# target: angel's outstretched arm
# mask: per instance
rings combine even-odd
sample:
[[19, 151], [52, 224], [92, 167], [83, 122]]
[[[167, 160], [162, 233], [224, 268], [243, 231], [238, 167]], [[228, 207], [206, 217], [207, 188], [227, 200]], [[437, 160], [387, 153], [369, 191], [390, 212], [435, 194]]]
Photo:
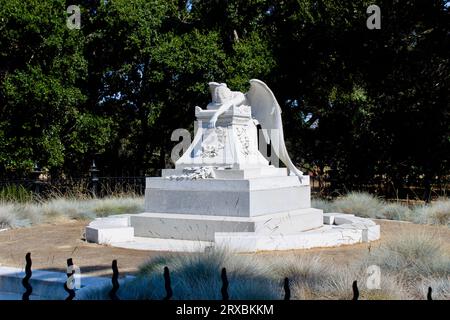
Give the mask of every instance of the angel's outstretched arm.
[[224, 103], [219, 107], [211, 118], [209, 124], [209, 128], [214, 128], [218, 119], [218, 117], [228, 110], [231, 106], [235, 105], [239, 105], [245, 101], [245, 95], [241, 93], [242, 94], [238, 94], [230, 100]]
[[214, 128], [218, 119], [218, 117], [229, 109], [233, 104], [232, 100], [221, 105], [219, 109], [217, 109], [213, 116], [211, 118], [209, 124], [209, 128]]

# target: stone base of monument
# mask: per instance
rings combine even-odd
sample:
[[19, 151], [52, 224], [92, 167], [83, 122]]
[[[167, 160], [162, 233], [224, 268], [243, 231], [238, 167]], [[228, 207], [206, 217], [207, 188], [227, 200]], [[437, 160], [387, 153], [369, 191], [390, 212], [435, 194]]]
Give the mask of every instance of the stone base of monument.
[[[374, 241], [380, 239], [380, 226], [369, 219], [359, 218], [348, 214], [334, 213], [324, 215], [324, 225], [316, 229], [292, 233], [277, 233], [235, 232], [215, 232], [213, 238], [208, 240], [186, 240], [171, 238], [160, 238], [136, 236], [129, 230], [133, 230], [131, 218], [144, 219], [148, 213], [133, 215], [127, 215], [128, 223], [121, 225], [124, 220], [124, 216], [112, 216], [94, 220], [86, 229], [86, 237], [88, 241], [118, 247], [139, 250], [145, 250], [183, 252], [201, 252], [213, 248], [222, 248], [237, 252], [252, 252], [268, 250], [280, 250], [307, 249], [317, 247], [330, 247]], [[334, 224], [326, 224], [330, 219], [334, 219]]]
[[238, 252], [252, 252], [266, 250], [285, 250], [335, 246], [372, 241], [380, 238], [380, 227], [370, 220], [339, 213], [323, 214], [322, 210], [311, 208], [309, 177], [305, 176], [301, 181], [295, 176], [287, 175], [286, 169], [273, 168], [260, 177], [242, 179], [242, 175], [249, 174], [238, 170], [230, 170], [222, 174], [226, 179], [175, 180], [170, 177], [175, 170], [164, 170], [162, 178], [147, 178], [146, 184], [145, 213], [122, 215], [96, 219], [86, 228], [86, 239], [91, 242], [125, 248], [147, 250], [194, 252], [215, 248], [224, 248]]

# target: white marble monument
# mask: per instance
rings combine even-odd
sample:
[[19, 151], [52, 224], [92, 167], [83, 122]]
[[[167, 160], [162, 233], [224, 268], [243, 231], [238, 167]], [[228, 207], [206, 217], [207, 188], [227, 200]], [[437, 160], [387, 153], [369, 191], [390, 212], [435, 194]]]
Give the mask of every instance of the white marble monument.
[[[198, 129], [190, 146], [180, 159], [176, 161], [174, 169], [163, 169], [161, 177], [146, 178], [145, 213], [115, 216], [94, 220], [86, 229], [86, 240], [93, 242], [127, 248], [175, 251], [199, 251], [214, 247], [225, 247], [231, 250], [246, 252], [262, 250], [280, 250], [332, 246], [371, 241], [379, 238], [379, 226], [370, 220], [342, 214], [323, 214], [322, 210], [311, 208], [309, 177], [296, 168], [289, 157], [284, 140], [280, 108], [274, 95], [265, 83], [259, 80], [250, 80], [250, 90], [246, 94], [231, 91], [224, 83], [209, 83], [212, 100], [205, 109], [195, 107]], [[270, 142], [272, 153], [270, 161], [264, 155]], [[279, 161], [287, 167], [277, 167]], [[262, 126], [259, 133], [256, 125]]]

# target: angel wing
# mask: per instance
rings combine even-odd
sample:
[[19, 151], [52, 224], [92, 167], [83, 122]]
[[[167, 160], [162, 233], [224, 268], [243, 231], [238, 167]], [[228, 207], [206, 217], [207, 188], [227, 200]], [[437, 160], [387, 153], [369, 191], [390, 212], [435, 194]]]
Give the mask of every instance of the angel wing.
[[263, 130], [264, 139], [267, 143], [271, 142], [276, 155], [286, 166], [290, 171], [301, 178], [303, 174], [300, 170], [295, 167], [290, 158], [285, 145], [281, 114], [281, 109], [273, 93], [265, 83], [256, 79], [252, 79], [250, 82], [251, 86], [249, 91], [246, 95], [247, 101], [251, 108], [252, 116], [260, 123]]

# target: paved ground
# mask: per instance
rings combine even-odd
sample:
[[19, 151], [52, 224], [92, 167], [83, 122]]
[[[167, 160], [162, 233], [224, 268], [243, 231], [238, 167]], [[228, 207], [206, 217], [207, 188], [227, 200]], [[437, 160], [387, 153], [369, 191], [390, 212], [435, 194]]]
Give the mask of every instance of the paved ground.
[[[168, 254], [163, 252], [142, 251], [109, 247], [88, 243], [83, 240], [84, 228], [88, 222], [72, 221], [68, 222], [62, 222], [0, 232], [0, 266], [23, 267], [25, 254], [31, 251], [33, 263], [33, 269], [42, 269], [60, 271], [65, 271], [66, 259], [70, 257], [80, 267], [83, 274], [90, 274], [99, 276], [111, 274], [111, 260], [117, 259], [121, 274], [133, 274], [141, 264], [151, 257], [157, 255]], [[332, 248], [325, 248], [305, 250], [286, 251], [277, 253], [281, 255], [294, 253], [303, 255], [316, 254], [320, 253], [322, 257], [336, 263], [347, 263], [359, 258], [371, 248], [375, 248], [391, 238], [403, 232], [407, 233], [426, 232], [442, 239], [446, 246], [446, 250], [450, 251], [450, 228], [446, 227], [426, 226], [400, 222], [376, 220], [381, 226], [381, 240], [368, 244], [362, 244]], [[273, 255], [273, 252], [262, 252], [258, 255]]]

